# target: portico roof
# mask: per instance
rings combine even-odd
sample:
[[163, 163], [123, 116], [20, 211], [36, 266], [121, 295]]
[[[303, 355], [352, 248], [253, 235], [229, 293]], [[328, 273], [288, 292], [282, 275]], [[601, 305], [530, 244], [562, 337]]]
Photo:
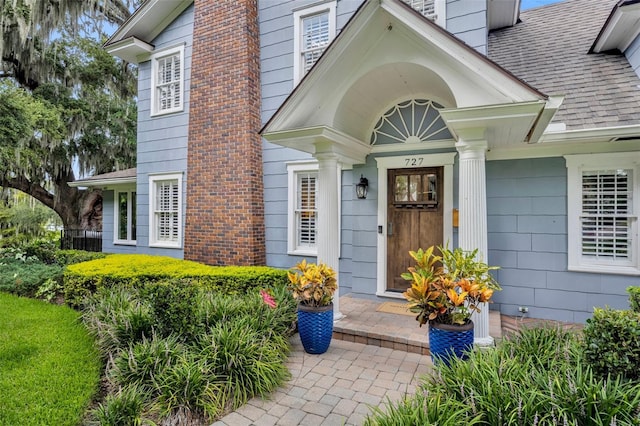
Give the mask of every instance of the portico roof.
[[330, 133], [341, 135], [340, 149], [347, 145], [356, 151], [345, 161], [352, 163], [363, 162], [371, 148], [368, 143], [372, 129], [378, 119], [389, 107], [408, 99], [431, 99], [455, 114], [442, 114], [452, 134], [459, 136], [458, 127], [480, 126], [492, 144], [534, 142], [548, 123], [560, 102], [557, 98], [551, 98], [507, 71], [432, 22], [400, 0], [381, 0], [364, 2], [319, 60], [262, 129], [262, 134], [268, 141], [313, 153], [336, 148], [323, 137], [313, 137], [308, 129], [324, 129], [317, 135]]

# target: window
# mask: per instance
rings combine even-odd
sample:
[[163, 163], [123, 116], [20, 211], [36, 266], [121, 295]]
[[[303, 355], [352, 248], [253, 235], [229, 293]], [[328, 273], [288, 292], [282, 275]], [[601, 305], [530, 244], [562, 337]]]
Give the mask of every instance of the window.
[[294, 84], [298, 83], [315, 63], [335, 36], [336, 30], [336, 1], [293, 12], [294, 14]]
[[152, 56], [152, 75], [151, 82], [152, 86], [151, 95], [151, 115], [157, 115], [183, 111], [184, 50], [184, 45], [179, 47], [166, 50], [157, 53]]
[[445, 22], [446, 0], [402, 0], [416, 10], [428, 19], [445, 28]]
[[311, 255], [316, 255], [317, 217], [317, 210], [316, 205], [318, 186], [318, 167], [316, 163], [302, 163], [298, 164], [288, 165], [289, 183], [289, 239], [288, 250], [290, 254]]
[[173, 174], [171, 175], [155, 175], [149, 177], [150, 187], [150, 245], [160, 247], [181, 247], [182, 231], [182, 174]]
[[639, 187], [639, 162], [632, 159], [638, 155], [625, 153], [615, 154], [583, 155], [566, 156], [568, 172], [568, 207], [569, 269], [581, 271], [629, 274], [640, 274], [638, 253], [639, 249], [637, 229], [638, 198], [633, 196]]
[[115, 203], [114, 222], [115, 220], [114, 233], [114, 244], [125, 244], [136, 245], [136, 190], [118, 189], [114, 191]]

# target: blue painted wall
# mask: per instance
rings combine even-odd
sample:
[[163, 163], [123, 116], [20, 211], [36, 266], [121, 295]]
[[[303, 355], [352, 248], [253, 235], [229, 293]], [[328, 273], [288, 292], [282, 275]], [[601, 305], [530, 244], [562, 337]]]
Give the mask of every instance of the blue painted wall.
[[528, 306], [530, 317], [545, 318], [574, 322], [583, 322], [592, 314], [594, 306], [602, 307], [606, 305], [622, 309], [628, 307], [628, 297], [625, 290], [629, 285], [640, 285], [640, 278], [620, 275], [567, 272], [567, 172], [564, 157], [487, 162], [487, 192], [489, 264], [501, 266], [496, 276], [504, 289], [494, 296], [495, 304], [491, 307], [509, 315], [519, 315], [518, 306]]
[[627, 49], [625, 52], [625, 56], [626, 56], [633, 69], [640, 78], [640, 35], [634, 41]]
[[487, 55], [487, 1], [447, 0], [446, 13], [446, 28], [467, 44], [483, 54]]
[[[186, 199], [187, 157], [192, 41], [194, 7], [191, 5], [152, 42], [156, 50], [177, 46], [181, 44], [185, 45], [184, 56], [184, 111], [177, 113], [150, 117], [151, 75], [151, 62], [147, 61], [139, 64], [138, 75], [137, 177], [137, 253], [155, 254], [183, 258], [184, 253], [183, 249], [149, 247], [149, 174], [183, 172], [183, 225]], [[131, 246], [113, 245], [113, 192], [106, 192], [103, 214], [111, 215], [109, 219], [103, 223], [103, 243], [104, 251], [119, 253], [132, 251]]]

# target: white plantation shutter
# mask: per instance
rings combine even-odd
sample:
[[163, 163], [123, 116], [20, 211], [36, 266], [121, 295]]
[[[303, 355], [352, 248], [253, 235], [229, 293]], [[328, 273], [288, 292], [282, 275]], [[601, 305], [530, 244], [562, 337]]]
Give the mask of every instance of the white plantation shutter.
[[303, 59], [303, 74], [306, 74], [319, 58], [330, 41], [329, 11], [320, 14], [309, 16], [302, 19], [302, 34], [301, 41], [302, 43], [301, 52]]
[[437, 17], [435, 7], [435, 0], [402, 0], [406, 3], [419, 12], [424, 16], [430, 20], [435, 21]]
[[180, 54], [175, 54], [157, 60], [157, 78], [156, 82], [157, 100], [158, 103], [157, 108], [159, 112], [175, 109], [179, 107], [181, 103], [181, 84], [182, 80], [181, 71], [181, 63]]
[[633, 170], [629, 169], [620, 169], [618, 170], [588, 171], [582, 172], [582, 214], [580, 218], [582, 234], [582, 256], [591, 256], [597, 259], [629, 260], [632, 248], [631, 218], [632, 220]]
[[179, 191], [179, 183], [177, 179], [173, 180], [155, 181], [156, 191], [155, 209], [156, 231], [156, 241], [163, 242], [179, 242], [179, 204], [180, 200]]
[[297, 233], [297, 246], [305, 246], [310, 247], [316, 245], [316, 223], [317, 211], [316, 207], [317, 185], [317, 173], [298, 173], [297, 180], [296, 205], [295, 209]]

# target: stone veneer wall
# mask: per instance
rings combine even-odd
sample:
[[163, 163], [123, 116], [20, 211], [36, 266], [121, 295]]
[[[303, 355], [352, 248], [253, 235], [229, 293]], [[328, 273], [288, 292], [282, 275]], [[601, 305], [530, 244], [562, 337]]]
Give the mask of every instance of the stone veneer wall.
[[262, 170], [262, 143], [258, 132], [260, 128], [260, 62], [257, 5], [254, 0], [195, 0], [195, 19], [194, 26], [188, 151], [187, 208], [185, 231], [185, 258], [214, 265], [253, 265], [265, 263], [265, 241]]

